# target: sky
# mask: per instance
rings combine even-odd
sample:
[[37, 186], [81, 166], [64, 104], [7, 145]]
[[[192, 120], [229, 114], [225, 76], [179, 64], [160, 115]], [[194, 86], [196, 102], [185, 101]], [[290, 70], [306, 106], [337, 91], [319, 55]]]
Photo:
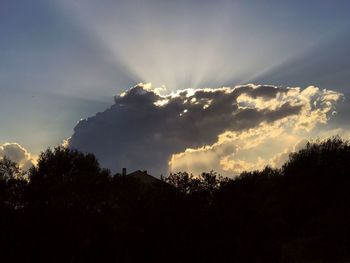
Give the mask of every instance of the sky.
[[347, 98], [350, 93], [350, 30], [349, 1], [242, 1], [225, 0], [213, 1], [181, 0], [177, 1], [157, 0], [37, 0], [31, 1], [1, 0], [0, 12], [0, 156], [8, 155], [25, 167], [48, 147], [53, 147], [64, 143], [69, 147], [96, 154], [102, 165], [116, 171], [125, 166], [131, 169], [146, 169], [157, 175], [171, 171], [186, 170], [196, 172], [214, 169], [225, 175], [235, 174], [245, 169], [259, 169], [266, 164], [277, 167], [286, 160], [288, 153], [303, 146], [307, 140], [338, 134], [348, 138], [350, 105]]

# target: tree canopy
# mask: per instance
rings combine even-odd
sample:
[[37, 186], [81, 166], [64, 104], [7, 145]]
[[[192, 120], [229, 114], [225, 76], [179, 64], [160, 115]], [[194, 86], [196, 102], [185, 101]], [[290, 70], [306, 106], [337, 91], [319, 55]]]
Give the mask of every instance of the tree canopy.
[[47, 150], [40, 155], [37, 165], [25, 173], [14, 163], [6, 158], [0, 160], [0, 220], [2, 227], [0, 242], [3, 253], [2, 257], [8, 261], [91, 262], [138, 262], [142, 261], [191, 262], [346, 262], [350, 260], [350, 176], [350, 143], [337, 136], [323, 141], [308, 143], [305, 148], [291, 154], [287, 162], [279, 169], [266, 168], [260, 171], [246, 172], [235, 178], [224, 178], [212, 171], [194, 175], [184, 172], [172, 174], [153, 184], [146, 184], [132, 177], [111, 174], [108, 170], [102, 169], [94, 156], [62, 147]]

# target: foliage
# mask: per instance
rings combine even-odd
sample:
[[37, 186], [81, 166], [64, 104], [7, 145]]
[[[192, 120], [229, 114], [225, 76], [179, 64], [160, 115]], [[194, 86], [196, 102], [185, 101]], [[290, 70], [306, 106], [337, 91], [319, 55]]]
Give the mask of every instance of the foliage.
[[148, 185], [132, 177], [111, 174], [100, 167], [96, 158], [92, 155], [61, 147], [50, 149], [41, 154], [37, 166], [29, 171], [29, 181], [24, 180], [23, 174], [16, 164], [5, 158], [0, 161], [0, 221], [3, 227], [0, 240], [3, 261], [96, 262], [137, 262], [151, 260], [155, 262], [345, 262], [350, 261], [350, 176], [350, 144], [336, 136], [327, 140], [310, 143], [303, 149], [290, 155], [289, 159], [281, 169], [266, 168], [261, 171], [245, 172], [233, 179], [223, 178], [213, 171], [196, 176], [184, 172], [173, 174], [154, 184]]
[[23, 207], [24, 197], [24, 192], [27, 186], [27, 182], [25, 178], [25, 173], [20, 169], [18, 165], [6, 157], [0, 160], [0, 205], [2, 209], [6, 208], [7, 209], [12, 209], [17, 210]]
[[2, 158], [4, 159], [0, 159], [0, 180], [2, 181], [6, 181], [14, 179], [18, 179], [22, 177], [22, 172], [18, 165], [19, 164], [17, 164], [6, 157]]

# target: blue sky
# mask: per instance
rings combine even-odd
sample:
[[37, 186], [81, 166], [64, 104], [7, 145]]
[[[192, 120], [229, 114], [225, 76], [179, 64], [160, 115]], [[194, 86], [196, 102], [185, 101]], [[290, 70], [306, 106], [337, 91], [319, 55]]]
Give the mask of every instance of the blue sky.
[[[190, 88], [216, 87], [249, 83], [307, 87], [312, 85], [348, 93], [350, 82], [350, 64], [348, 57], [350, 50], [350, 1], [207, 1], [148, 1], [36, 0], [32, 1], [2, 0], [0, 10], [0, 143], [17, 142], [36, 155], [49, 146], [55, 146], [73, 134], [73, 128], [81, 118], [85, 118], [105, 109], [113, 103], [113, 97], [140, 82], [152, 82], [154, 86], [164, 85], [170, 90]], [[347, 118], [342, 115], [337, 118], [346, 126]]]

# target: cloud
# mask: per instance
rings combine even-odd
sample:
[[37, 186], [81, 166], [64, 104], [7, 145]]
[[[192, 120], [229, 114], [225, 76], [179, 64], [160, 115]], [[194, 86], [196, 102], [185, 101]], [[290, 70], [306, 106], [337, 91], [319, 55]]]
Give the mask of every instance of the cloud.
[[34, 165], [34, 160], [31, 156], [29, 152], [19, 144], [17, 143], [5, 143], [2, 145], [0, 145], [0, 159], [6, 157], [15, 162], [24, 170], [27, 170]]
[[[336, 102], [343, 97], [339, 93], [337, 99], [332, 91], [321, 91], [314, 87], [310, 87], [298, 93], [303, 105], [300, 114], [290, 116], [271, 123], [262, 123], [258, 126], [241, 132], [227, 132], [219, 136], [219, 141], [209, 147], [198, 149], [188, 149], [182, 153], [173, 155], [170, 163], [172, 171], [186, 170], [191, 169], [196, 173], [207, 170], [214, 169], [218, 172], [228, 176], [237, 175], [243, 171], [247, 171], [261, 169], [268, 165], [275, 168], [279, 168], [288, 158], [290, 153], [300, 150], [305, 145], [308, 140], [317, 139], [322, 139], [339, 134], [344, 138], [349, 138], [349, 130], [339, 128], [334, 130], [326, 124], [331, 116]], [[196, 163], [195, 167], [191, 166], [192, 162]]]
[[[98, 113], [94, 116], [80, 121], [74, 129], [74, 133], [68, 142], [69, 147], [95, 154], [103, 166], [109, 168], [113, 171], [120, 171], [123, 166], [131, 170], [138, 169], [146, 169], [157, 176], [168, 171], [185, 170], [197, 172], [201, 169], [215, 169], [225, 173], [237, 172], [243, 169], [256, 167], [255, 163], [263, 166], [265, 158], [260, 157], [259, 161], [242, 160], [241, 155], [245, 152], [247, 157], [257, 147], [263, 147], [267, 140], [277, 140], [281, 135], [286, 136], [287, 130], [294, 133], [309, 132], [319, 123], [326, 123], [337, 102], [342, 98], [342, 94], [328, 90], [320, 90], [316, 87], [311, 86], [305, 89], [295, 88], [284, 88], [272, 86], [251, 84], [231, 87], [179, 90], [166, 95], [161, 95], [162, 90], [154, 89], [148, 84], [140, 84], [115, 97], [115, 104], [103, 112]], [[289, 135], [292, 144], [300, 137]]]

